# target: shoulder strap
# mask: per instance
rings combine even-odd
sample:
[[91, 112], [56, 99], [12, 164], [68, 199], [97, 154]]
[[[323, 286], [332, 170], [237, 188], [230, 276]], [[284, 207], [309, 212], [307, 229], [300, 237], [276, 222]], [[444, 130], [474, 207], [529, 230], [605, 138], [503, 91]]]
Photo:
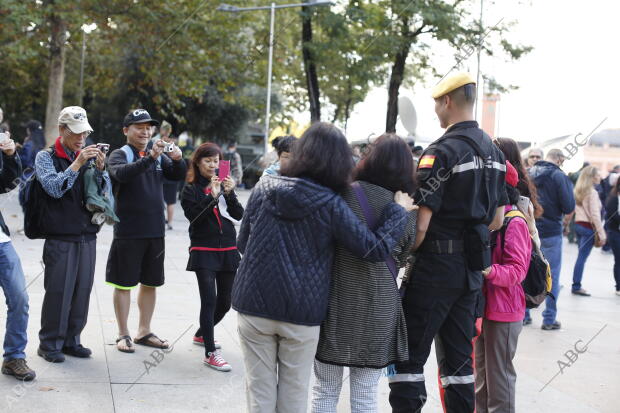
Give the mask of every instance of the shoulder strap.
[[505, 241], [505, 233], [507, 229], [508, 225], [512, 220], [513, 219], [519, 217], [523, 219], [526, 223], [527, 225], [527, 220], [524, 214], [518, 210], [511, 210], [505, 214], [504, 221], [503, 225], [501, 229], [502, 240], [501, 244], [502, 246], [502, 250], [504, 249]]
[[[474, 149], [479, 156], [486, 160], [486, 158], [491, 154], [486, 154], [478, 144], [478, 143], [464, 135], [463, 134], [461, 129], [457, 131], [452, 131], [447, 133], [443, 135], [443, 138], [448, 138], [457, 139], [462, 141], [466, 143]], [[483, 136], [482, 130], [479, 130], [480, 135]], [[464, 130], [475, 129], [479, 129], [477, 128], [468, 128]]]
[[133, 151], [129, 145], [125, 145], [120, 148], [122, 149], [126, 156], [127, 162], [128, 163], [132, 163], [134, 160], [135, 156], [133, 152]]
[[[369, 204], [368, 200], [364, 191], [360, 184], [357, 182], [355, 182], [351, 185], [365, 217], [369, 228], [372, 230], [376, 229], [377, 221], [376, 217], [373, 210]], [[391, 273], [395, 282], [398, 276], [398, 271], [396, 263], [394, 259], [391, 255], [388, 255], [385, 261], [387, 266]]]

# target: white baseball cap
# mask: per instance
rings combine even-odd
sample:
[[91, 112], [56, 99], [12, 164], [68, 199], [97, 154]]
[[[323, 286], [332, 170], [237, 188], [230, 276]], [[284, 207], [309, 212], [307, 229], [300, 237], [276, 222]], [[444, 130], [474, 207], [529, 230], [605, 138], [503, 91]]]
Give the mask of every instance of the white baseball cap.
[[59, 124], [65, 124], [73, 133], [80, 134], [86, 132], [92, 132], [93, 130], [88, 121], [85, 109], [77, 106], [70, 106], [62, 109], [59, 116], [58, 121]]

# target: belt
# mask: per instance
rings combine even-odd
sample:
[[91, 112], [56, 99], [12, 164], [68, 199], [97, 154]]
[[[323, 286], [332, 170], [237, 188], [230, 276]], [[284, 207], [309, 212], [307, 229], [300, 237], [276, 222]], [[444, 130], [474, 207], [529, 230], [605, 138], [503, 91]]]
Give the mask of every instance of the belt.
[[443, 254], [459, 254], [464, 252], [464, 240], [427, 240], [420, 246], [419, 251], [424, 253]]

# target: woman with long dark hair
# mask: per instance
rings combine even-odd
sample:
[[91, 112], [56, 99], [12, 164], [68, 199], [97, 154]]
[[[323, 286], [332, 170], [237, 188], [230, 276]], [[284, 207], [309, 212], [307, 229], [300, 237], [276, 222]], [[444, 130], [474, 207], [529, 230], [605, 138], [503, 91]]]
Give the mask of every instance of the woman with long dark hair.
[[331, 124], [318, 122], [312, 125], [292, 148], [291, 160], [281, 171], [282, 176], [266, 176], [261, 179], [250, 196], [238, 238], [238, 246], [243, 255], [233, 289], [233, 306], [239, 313], [238, 328], [246, 369], [247, 399], [249, 413], [269, 411], [305, 412], [311, 371], [319, 337], [320, 325], [326, 317], [333, 260], [337, 244], [349, 249], [355, 256], [378, 262], [384, 261], [402, 237], [407, 223], [407, 211], [414, 210], [413, 199], [399, 191], [383, 210], [377, 230], [372, 231], [359, 220], [339, 195], [349, 185], [353, 162], [351, 150], [342, 132]]
[[[495, 138], [494, 142], [517, 172], [518, 180], [516, 188], [520, 195], [517, 203], [517, 207], [525, 216], [529, 231], [533, 241], [537, 248], [540, 249], [541, 243], [536, 224], [536, 219], [541, 217], [544, 212], [542, 206], [538, 203], [536, 187], [530, 178], [524, 167], [517, 142], [509, 138]], [[526, 309], [523, 324], [528, 325], [532, 323], [532, 319], [530, 315], [529, 309]]]
[[193, 343], [205, 346], [204, 364], [219, 371], [230, 371], [231, 367], [223, 358], [219, 350], [219, 345], [214, 338], [214, 328], [223, 318], [230, 308], [232, 287], [240, 257], [236, 244], [236, 233], [234, 222], [241, 219], [244, 211], [234, 191], [235, 181], [229, 176], [222, 181], [218, 178], [217, 171], [222, 155], [221, 149], [214, 143], [205, 143], [198, 147], [192, 157], [187, 177], [187, 183], [182, 194], [181, 204], [186, 217], [190, 221], [189, 232], [191, 242], [190, 247], [190, 256], [187, 266], [187, 271], [195, 271], [197, 278], [201, 300], [200, 327], [193, 337]]
[[[377, 386], [384, 367], [397, 362], [403, 362], [409, 359], [406, 323], [396, 281], [399, 267], [404, 266], [409, 252], [415, 240], [415, 221], [418, 214], [412, 213], [405, 234], [396, 245], [389, 263], [383, 262], [369, 262], [355, 256], [341, 245], [337, 245], [332, 274], [327, 317], [321, 326], [321, 332], [314, 364], [314, 371], [316, 379], [313, 391], [312, 413], [335, 413], [343, 380], [343, 371], [345, 366], [350, 368], [350, 403], [352, 412], [377, 412]], [[373, 222], [392, 201], [395, 192], [400, 191], [410, 194], [414, 193], [414, 162], [408, 145], [404, 140], [394, 134], [385, 134], [375, 140], [364, 157], [357, 165], [353, 174], [354, 184], [343, 192], [342, 197], [358, 218], [372, 228]]]

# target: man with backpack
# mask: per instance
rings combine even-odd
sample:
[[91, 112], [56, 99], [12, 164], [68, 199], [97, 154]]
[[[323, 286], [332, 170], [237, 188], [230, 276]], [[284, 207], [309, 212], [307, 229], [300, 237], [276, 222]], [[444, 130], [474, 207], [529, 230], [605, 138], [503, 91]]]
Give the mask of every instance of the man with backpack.
[[[560, 168], [566, 158], [561, 149], [550, 149], [544, 161], [539, 161], [528, 171], [536, 187], [539, 201], [544, 210], [543, 216], [536, 220], [536, 224], [541, 240], [541, 251], [551, 267], [552, 283], [551, 297], [546, 299], [542, 325], [542, 330], [557, 330], [561, 328], [561, 323], [556, 319], [557, 313], [557, 302], [560, 290], [559, 278], [561, 269], [563, 233], [563, 216], [571, 214], [575, 209], [575, 200], [573, 192], [573, 186], [569, 178]], [[523, 321], [527, 325], [532, 321], [528, 310]]]
[[[108, 163], [116, 201], [114, 210], [121, 222], [114, 226], [114, 237], [109, 253], [106, 271], [106, 282], [114, 287], [114, 307], [119, 330], [117, 345], [119, 352], [134, 353], [133, 343], [163, 349], [168, 348], [168, 342], [157, 337], [151, 330], [151, 321], [155, 308], [156, 288], [164, 284], [165, 226], [163, 188], [163, 178], [171, 180], [182, 180], [186, 172], [186, 165], [182, 158], [182, 153], [177, 146], [168, 146], [162, 139], [155, 142], [147, 153], [147, 147], [152, 135], [152, 125], [159, 125], [158, 121], [152, 119], [145, 109], [134, 109], [126, 115], [123, 122], [123, 132], [127, 138], [127, 144], [111, 153]], [[134, 339], [131, 338], [127, 324], [130, 306], [130, 291], [141, 283], [137, 299], [140, 312], [138, 332]], [[163, 156], [165, 147], [172, 151]]]
[[38, 153], [35, 160], [36, 179], [28, 184], [32, 186], [27, 190], [25, 208], [25, 233], [30, 238], [44, 238], [43, 260], [45, 265], [44, 281], [45, 291], [42, 308], [39, 354], [47, 361], [56, 363], [65, 361], [65, 354], [81, 358], [91, 357], [91, 350], [81, 345], [80, 335], [86, 324], [95, 268], [96, 248], [96, 235], [101, 227], [92, 222], [92, 213], [85, 208], [85, 173], [90, 168], [94, 168], [102, 188], [109, 184], [109, 178], [105, 170], [105, 154], [94, 145], [84, 147], [86, 138], [92, 131], [84, 109], [76, 106], [63, 108], [58, 119], [60, 135], [51, 147]]
[[[27, 343], [28, 305], [28, 297], [25, 285], [25, 279], [20, 260], [11, 242], [9, 231], [0, 212], [0, 283], [6, 299], [7, 307], [7, 317], [4, 344], [4, 359], [2, 365], [2, 374], [13, 375], [17, 380], [30, 381], [34, 379], [36, 375], [34, 371], [28, 367], [25, 358], [25, 348]], [[20, 159], [16, 152], [16, 144], [8, 133], [0, 143], [0, 192], [5, 193], [14, 189], [20, 183], [21, 169]]]

